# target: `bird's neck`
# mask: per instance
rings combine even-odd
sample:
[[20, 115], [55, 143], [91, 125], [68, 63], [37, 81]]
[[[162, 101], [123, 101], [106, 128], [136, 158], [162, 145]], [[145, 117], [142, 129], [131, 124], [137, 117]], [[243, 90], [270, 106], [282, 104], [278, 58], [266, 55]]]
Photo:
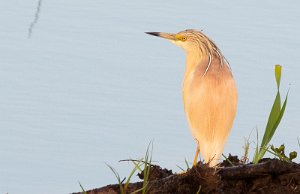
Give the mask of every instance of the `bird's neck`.
[[196, 66], [200, 65], [202, 64], [198, 62], [202, 62], [200, 61], [204, 60], [203, 55], [200, 53], [191, 52], [187, 52], [186, 55], [186, 67], [185, 76], [187, 76], [194, 72]]

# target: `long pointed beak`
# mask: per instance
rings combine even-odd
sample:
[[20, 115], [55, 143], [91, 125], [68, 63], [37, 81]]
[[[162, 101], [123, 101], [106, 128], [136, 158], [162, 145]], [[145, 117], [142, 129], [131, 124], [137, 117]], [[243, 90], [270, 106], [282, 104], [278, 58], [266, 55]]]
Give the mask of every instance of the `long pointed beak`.
[[151, 35], [156, 36], [170, 40], [176, 40], [175, 34], [166, 33], [160, 32], [144, 32], [147, 34]]

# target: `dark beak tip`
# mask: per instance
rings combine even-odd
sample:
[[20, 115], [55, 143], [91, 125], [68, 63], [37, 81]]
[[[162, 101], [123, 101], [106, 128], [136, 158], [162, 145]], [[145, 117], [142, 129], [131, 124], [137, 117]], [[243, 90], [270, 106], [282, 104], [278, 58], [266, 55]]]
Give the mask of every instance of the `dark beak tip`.
[[147, 34], [155, 36], [159, 36], [159, 32], [144, 32]]

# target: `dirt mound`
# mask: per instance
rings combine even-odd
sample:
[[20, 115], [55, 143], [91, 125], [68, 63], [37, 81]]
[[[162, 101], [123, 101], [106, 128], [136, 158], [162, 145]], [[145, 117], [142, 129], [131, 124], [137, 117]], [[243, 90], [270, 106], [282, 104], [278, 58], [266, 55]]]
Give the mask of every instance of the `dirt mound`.
[[[199, 162], [196, 166], [190, 169], [185, 173], [179, 174], [174, 174], [171, 170], [163, 169], [161, 167], [154, 165], [151, 168], [147, 193], [150, 194], [187, 194], [206, 193], [220, 193], [224, 194], [228, 193], [232, 194], [247, 193], [296, 193], [300, 193], [300, 165], [292, 162], [286, 162], [275, 159], [262, 159], [259, 164], [251, 164], [242, 165], [236, 156], [229, 156], [230, 163], [226, 161], [223, 161], [218, 168], [210, 168], [206, 165]], [[87, 191], [88, 194], [116, 194], [120, 193], [120, 189], [119, 185], [115, 184], [113, 185], [108, 185], [104, 187]], [[130, 183], [126, 193], [130, 193], [139, 189], [142, 188], [143, 182], [138, 182], [136, 183]], [[143, 180], [143, 172], [138, 176]]]

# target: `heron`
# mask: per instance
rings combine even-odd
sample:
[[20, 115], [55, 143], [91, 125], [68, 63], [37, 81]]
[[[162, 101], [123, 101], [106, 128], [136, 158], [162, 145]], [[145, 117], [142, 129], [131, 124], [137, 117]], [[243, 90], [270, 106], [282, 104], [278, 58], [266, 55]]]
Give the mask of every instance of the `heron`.
[[184, 110], [191, 133], [196, 142], [196, 153], [193, 162], [193, 166], [197, 166], [199, 151], [203, 157], [205, 162], [211, 167], [216, 167], [222, 154], [227, 139], [233, 124], [236, 112], [238, 97], [237, 90], [230, 65], [220, 50], [212, 40], [201, 31], [188, 29], [174, 34], [161, 32], [144, 32], [150, 35], [157, 36], [168, 40], [185, 50], [186, 54], [186, 65], [182, 87]]

